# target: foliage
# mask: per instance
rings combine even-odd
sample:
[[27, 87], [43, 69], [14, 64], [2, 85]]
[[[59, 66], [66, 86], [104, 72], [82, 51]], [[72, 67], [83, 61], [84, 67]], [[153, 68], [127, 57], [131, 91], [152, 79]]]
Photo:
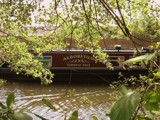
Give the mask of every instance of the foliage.
[[[12, 104], [13, 105], [15, 100], [14, 93], [10, 93], [7, 98], [6, 102], [7, 106], [6, 106], [0, 102], [0, 120], [2, 119], [3, 120], [9, 120], [7, 119], [14, 120], [33, 120], [33, 118], [26, 113], [25, 112], [25, 111], [19, 110], [17, 113], [17, 110], [12, 108]], [[43, 98], [42, 101], [43, 104], [48, 105], [46, 106], [53, 110], [56, 111], [57, 109], [47, 100]], [[71, 116], [71, 117], [68, 118], [68, 120], [77, 120], [78, 118], [78, 111], [74, 111]], [[42, 120], [49, 120], [35, 113], [32, 113], [32, 112], [28, 110], [29, 111], [26, 111], [26, 112], [34, 114], [34, 115]], [[67, 120], [66, 117], [65, 120]]]
[[20, 111], [19, 112], [15, 112], [12, 108], [12, 106], [14, 103], [14, 93], [10, 93], [7, 98], [6, 103], [7, 106], [6, 106], [0, 102], [0, 108], [1, 106], [0, 113], [0, 119], [5, 120], [9, 120], [7, 119], [14, 120], [23, 120], [21, 119], [26, 120], [32, 120], [32, 117], [31, 117], [25, 113]]
[[76, 90], [77, 89], [69, 89], [68, 92], [69, 96], [72, 96], [77, 93]]
[[82, 96], [81, 98], [81, 102], [84, 103], [86, 103], [92, 105], [94, 103], [86, 96]]
[[[137, 45], [134, 39], [140, 38], [130, 33], [139, 27], [141, 31], [146, 30], [146, 25], [148, 33], [152, 29], [153, 25], [159, 25], [158, 17], [159, 19], [159, 9], [158, 5], [155, 5], [153, 0], [135, 0], [137, 1], [131, 0], [127, 1], [119, 0], [108, 0], [107, 2], [104, 0], [73, 0], [69, 1], [63, 0], [57, 0], [49, 1], [48, 7], [45, 5], [43, 0], [38, 1], [36, 0], [13, 0], [15, 1], [6, 0], [0, 2], [0, 19], [1, 23], [0, 32], [0, 64], [9, 63], [9, 67], [13, 70], [18, 74], [22, 74], [32, 75], [36, 78], [40, 78], [42, 82], [47, 84], [52, 82], [53, 74], [47, 69], [43, 68], [41, 63], [34, 58], [34, 56], [42, 56], [42, 53], [49, 51], [59, 49], [57, 50], [63, 49], [69, 44], [64, 41], [64, 38], [70, 38], [76, 42], [77, 49], [81, 49], [85, 48], [91, 51], [95, 49], [101, 49], [98, 43], [105, 37], [112, 37], [110, 38], [119, 37], [126, 37], [132, 40], [132, 41], [135, 46]], [[102, 51], [99, 53], [93, 53], [98, 55], [97, 60], [102, 61], [107, 57], [102, 57]], [[154, 34], [150, 33], [156, 37], [159, 33], [154, 29]], [[109, 63], [106, 63], [107, 66], [111, 68]], [[28, 51], [32, 48], [32, 52]], [[142, 27], [140, 25], [143, 23]]]
[[47, 105], [50, 109], [52, 109], [56, 111], [56, 108], [49, 102], [45, 99], [43, 97], [42, 102]]
[[68, 120], [77, 120], [78, 118], [78, 111], [74, 111], [71, 116]]
[[111, 119], [112, 120], [129, 120], [132, 116], [138, 105], [140, 101], [140, 97], [139, 93], [126, 89], [124, 86], [120, 86], [119, 92], [120, 91], [122, 95], [122, 97], [117, 101], [116, 102], [112, 108], [110, 113], [109, 115]]
[[[68, 44], [64, 42], [64, 38], [71, 38], [71, 40], [75, 40], [77, 49], [81, 49], [85, 48], [90, 50], [91, 53], [95, 49], [102, 50], [98, 43], [106, 36], [107, 29], [112, 35], [110, 37], [124, 37], [132, 42], [137, 52], [138, 57], [133, 58], [123, 63], [132, 66], [137, 63], [141, 63], [149, 72], [148, 76], [141, 77], [144, 82], [142, 87], [136, 89], [136, 92], [128, 90], [124, 87], [119, 90], [123, 93], [121, 98], [116, 102], [111, 110], [110, 115], [111, 119], [116, 119], [121, 114], [120, 118], [129, 119], [156, 119], [159, 114], [159, 108], [158, 106], [160, 101], [159, 97], [160, 87], [159, 81], [160, 75], [160, 68], [156, 61], [159, 54], [160, 42], [154, 42], [154, 44], [150, 46], [150, 50], [154, 50], [155, 52], [150, 54], [142, 55], [137, 46], [136, 39], [142, 40], [139, 34], [135, 33], [136, 30], [149, 35], [144, 37], [147, 39], [158, 39], [159, 35], [159, 25], [160, 9], [159, 5], [154, 3], [154, 0], [88, 0], [73, 0], [69, 1], [65, 0], [54, 0], [50, 2], [49, 6], [43, 6], [43, 0], [38, 1], [36, 0], [5, 0], [0, 3], [0, 21], [1, 25], [0, 30], [0, 64], [9, 63], [9, 67], [13, 70], [17, 72], [17, 74], [22, 73], [38, 77], [43, 81], [41, 82], [47, 84], [52, 82], [53, 74], [47, 69], [43, 68], [42, 64], [33, 56], [42, 56], [42, 53], [56, 49], [64, 49]], [[21, 114], [26, 117], [26, 114], [20, 113], [14, 113], [11, 107], [14, 101], [14, 97], [12, 93], [7, 99], [7, 107], [1, 103], [1, 107], [5, 114], [0, 114], [4, 119], [7, 117], [11, 118]], [[104, 63], [111, 68], [111, 65], [106, 60], [109, 56], [100, 51], [94, 53], [96, 59]], [[38, 31], [38, 27], [33, 27], [33, 24], [42, 25], [43, 31], [39, 37]], [[56, 109], [44, 99], [41, 101], [52, 109]], [[70, 117], [76, 119], [79, 113], [76, 110]], [[120, 107], [117, 111], [118, 106], [121, 102], [125, 105]], [[114, 26], [114, 29], [108, 30], [109, 26]], [[148, 112], [151, 114], [149, 117], [145, 114]], [[124, 113], [128, 108], [128, 111], [125, 115]], [[32, 48], [32, 52], [28, 50]]]
[[6, 80], [0, 79], [0, 86], [1, 86], [6, 83]]
[[[138, 119], [158, 119], [159, 111], [160, 110], [159, 107], [160, 99], [159, 90], [156, 88], [159, 88], [159, 67], [156, 61], [159, 54], [159, 51], [157, 50], [153, 53], [140, 56], [130, 59], [124, 62], [124, 64], [128, 64], [126, 65], [138, 63], [140, 62], [144, 64], [148, 70], [149, 73], [148, 76], [141, 76], [137, 79], [138, 78], [132, 78], [133, 80], [136, 79], [136, 81], [137, 83], [139, 78], [140, 79], [141, 85], [139, 83], [139, 86], [136, 86], [136, 91], [137, 89], [138, 93], [136, 92], [137, 95], [134, 96], [134, 99], [128, 99], [132, 97], [130, 96], [129, 95], [127, 100], [127, 97], [125, 95], [130, 92], [132, 93], [132, 91], [128, 91], [125, 87], [121, 87], [119, 91], [123, 94], [121, 98], [117, 101], [116, 102], [111, 110], [110, 114], [109, 115], [113, 120], [116, 119], [120, 119], [117, 117], [122, 117], [124, 119], [131, 119], [133, 120], [137, 118]], [[134, 103], [132, 104], [136, 106], [131, 106], [128, 108], [126, 108], [130, 105], [127, 103]], [[146, 116], [148, 113], [149, 111], [150, 115], [151, 116]], [[127, 114], [126, 110], [130, 110], [128, 112]], [[135, 99], [135, 103], [133, 102]], [[124, 104], [121, 106], [119, 105]], [[141, 95], [138, 94], [142, 93], [141, 94]]]

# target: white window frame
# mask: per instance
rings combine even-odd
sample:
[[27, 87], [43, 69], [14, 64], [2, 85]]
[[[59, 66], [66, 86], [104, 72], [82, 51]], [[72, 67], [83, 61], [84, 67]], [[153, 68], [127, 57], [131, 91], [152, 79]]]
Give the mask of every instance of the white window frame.
[[[43, 56], [41, 57], [37, 57], [37, 59], [38, 60], [42, 63], [43, 67], [52, 67], [52, 60], [52, 56]], [[43, 60], [45, 62], [49, 61], [47, 62], [51, 62], [47, 64], [49, 65], [48, 66], [44, 66], [43, 64]], [[51, 59], [49, 60], [45, 60], [44, 58], [46, 57], [50, 57]], [[42, 60], [40, 59], [38, 59], [38, 58], [42, 58]]]
[[[113, 67], [123, 67], [122, 61], [123, 62], [124, 62], [124, 58], [126, 57], [122, 56], [109, 56], [108, 61], [110, 62], [115, 61], [120, 65], [118, 66], [114, 66], [113, 64]], [[114, 60], [110, 59], [111, 58], [121, 58], [117, 60], [118, 59]]]

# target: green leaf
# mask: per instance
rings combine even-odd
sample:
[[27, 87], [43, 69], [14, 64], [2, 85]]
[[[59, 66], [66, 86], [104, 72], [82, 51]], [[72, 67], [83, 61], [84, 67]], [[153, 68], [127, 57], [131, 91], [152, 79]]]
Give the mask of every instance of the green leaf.
[[144, 60], [151, 60], [154, 56], [155, 58], [155, 56], [157, 52], [155, 52], [151, 54], [147, 54], [143, 55], [133, 58], [130, 59], [125, 61], [124, 64], [131, 63], [135, 63], [140, 62]]
[[49, 120], [39, 115], [34, 113], [34, 115], [42, 120]]
[[80, 18], [74, 15], [72, 15], [72, 18], [76, 21], [80, 20], [78, 19]]
[[16, 120], [16, 119], [12, 113], [8, 113], [8, 118], [11, 120]]
[[72, 116], [67, 120], [76, 120], [78, 119], [74, 116]]
[[8, 120], [8, 118], [4, 116], [0, 116], [0, 120]]
[[139, 93], [129, 90], [129, 92], [127, 92], [125, 91], [123, 96], [117, 101], [116, 102], [112, 108], [110, 114], [110, 116], [111, 120], [129, 120], [132, 116], [136, 109], [140, 101], [140, 97]]
[[152, 119], [146, 116], [142, 115], [138, 115], [137, 118], [141, 120], [152, 120]]
[[156, 79], [160, 79], [160, 72], [157, 72], [155, 78]]
[[72, 114], [72, 116], [67, 120], [77, 120], [78, 118], [78, 111], [74, 111]]
[[158, 115], [160, 115], [160, 111], [154, 111], [153, 109], [152, 113]]
[[160, 92], [160, 85], [158, 85], [157, 88], [158, 92]]
[[106, 116], [110, 117], [110, 114], [107, 113]]
[[144, 97], [143, 100], [147, 101], [145, 105], [146, 110], [151, 111], [155, 110], [156, 111], [160, 110], [159, 109], [159, 104], [158, 104], [160, 101], [160, 97], [157, 93], [151, 92], [147, 93]]
[[7, 107], [0, 102], [0, 106], [3, 110], [4, 109]]
[[92, 118], [93, 120], [97, 120], [99, 119], [95, 116], [92, 116]]
[[148, 99], [155, 93], [152, 92], [150, 92], [146, 94], [143, 98], [144, 101], [148, 101]]
[[79, 7], [77, 6], [75, 6], [75, 10], [78, 11], [79, 9]]
[[150, 92], [146, 94], [143, 99], [148, 102], [151, 103], [156, 103], [160, 102], [160, 95], [157, 95], [159, 94], [152, 92]]
[[145, 105], [145, 109], [149, 111], [158, 111], [159, 109], [159, 104], [157, 103], [153, 103], [147, 102]]
[[15, 112], [13, 115], [16, 120], [33, 120], [32, 117], [25, 113], [21, 112]]
[[72, 116], [74, 116], [78, 118], [78, 111], [74, 111], [72, 114]]
[[160, 29], [160, 26], [155, 26], [153, 27], [151, 28], [153, 29]]
[[16, 72], [16, 74], [21, 74], [18, 72]]
[[123, 95], [127, 94], [127, 93], [131, 92], [131, 90], [126, 88], [125, 86], [121, 85], [118, 87], [118, 91]]
[[56, 110], [54, 111], [58, 110], [49, 102], [45, 99], [43, 97], [42, 102], [46, 105], [51, 109]]
[[147, 59], [148, 54], [147, 54], [145, 55], [144, 55], [133, 58], [130, 59], [125, 61], [124, 64], [130, 63], [134, 63], [139, 62], [145, 59], [146, 57]]
[[9, 109], [14, 102], [14, 93], [10, 93], [8, 97], [7, 98], [7, 102], [6, 100], [7, 106]]
[[72, 5], [74, 3], [75, 3], [76, 0], [71, 0]]
[[156, 50], [154, 53], [150, 54], [149, 53], [145, 60], [150, 60], [154, 58], [156, 56], [157, 52]]

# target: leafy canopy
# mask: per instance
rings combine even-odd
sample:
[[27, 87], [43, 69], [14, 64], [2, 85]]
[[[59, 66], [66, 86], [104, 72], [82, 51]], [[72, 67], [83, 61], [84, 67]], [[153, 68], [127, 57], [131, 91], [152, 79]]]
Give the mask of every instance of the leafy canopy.
[[[68, 44], [65, 43], [64, 38], [69, 38], [74, 39], [76, 43], [77, 49], [81, 49], [85, 48], [91, 51], [94, 49], [101, 49], [97, 42], [101, 41], [105, 36], [106, 38], [106, 33], [110, 32], [109, 37], [123, 37], [131, 40], [136, 48], [137, 44], [134, 40], [136, 36], [131, 34], [138, 28], [142, 31], [144, 31], [148, 28], [146, 32], [150, 31], [152, 29], [152, 25], [157, 26], [159, 25], [159, 7], [156, 3], [155, 5], [153, 0], [96, 0], [51, 0], [47, 1], [39, 0], [0, 0], [0, 21], [1, 25], [0, 30], [0, 64], [4, 64], [4, 61], [10, 64], [11, 69], [17, 72], [17, 74], [22, 73], [22, 72], [29, 75], [33, 75], [35, 77], [39, 77], [42, 81], [42, 83], [52, 83], [51, 79], [53, 78], [53, 74], [49, 70], [42, 67], [42, 63], [35, 59], [34, 56], [41, 56], [45, 52], [58, 49], [59, 50], [64, 49]], [[156, 38], [159, 32], [153, 29], [151, 35]], [[103, 61], [100, 57], [97, 57], [98, 60]], [[39, 33], [39, 27], [43, 30]], [[88, 46], [84, 46], [83, 42]], [[32, 49], [32, 53], [28, 50]], [[113, 25], [115, 28], [111, 29]], [[46, 6], [45, 3], [49, 3]], [[102, 53], [100, 52], [98, 55]]]

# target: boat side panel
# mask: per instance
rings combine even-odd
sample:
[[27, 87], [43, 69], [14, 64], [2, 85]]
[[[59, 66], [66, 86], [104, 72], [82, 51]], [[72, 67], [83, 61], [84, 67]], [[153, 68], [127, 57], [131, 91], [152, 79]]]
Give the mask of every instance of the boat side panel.
[[[105, 68], [106, 70], [106, 65], [100, 62], [97, 62], [93, 56], [93, 54], [85, 52], [59, 52], [55, 53], [57, 52], [54, 52], [50, 53], [45, 53], [44, 56], [52, 56], [52, 64], [51, 68], [55, 68], [70, 69], [74, 68], [75, 70], [75, 68], [79, 69], [80, 68], [88, 69], [95, 68], [93, 69], [98, 68]], [[122, 62], [126, 60], [130, 58], [129, 57], [133, 55], [132, 53], [110, 53], [109, 55], [113, 57], [123, 57], [124, 59], [123, 61], [119, 61]], [[122, 66], [116, 66], [117, 69], [117, 67], [122, 68]], [[119, 60], [115, 61], [115, 62], [119, 62], [117, 61]]]

